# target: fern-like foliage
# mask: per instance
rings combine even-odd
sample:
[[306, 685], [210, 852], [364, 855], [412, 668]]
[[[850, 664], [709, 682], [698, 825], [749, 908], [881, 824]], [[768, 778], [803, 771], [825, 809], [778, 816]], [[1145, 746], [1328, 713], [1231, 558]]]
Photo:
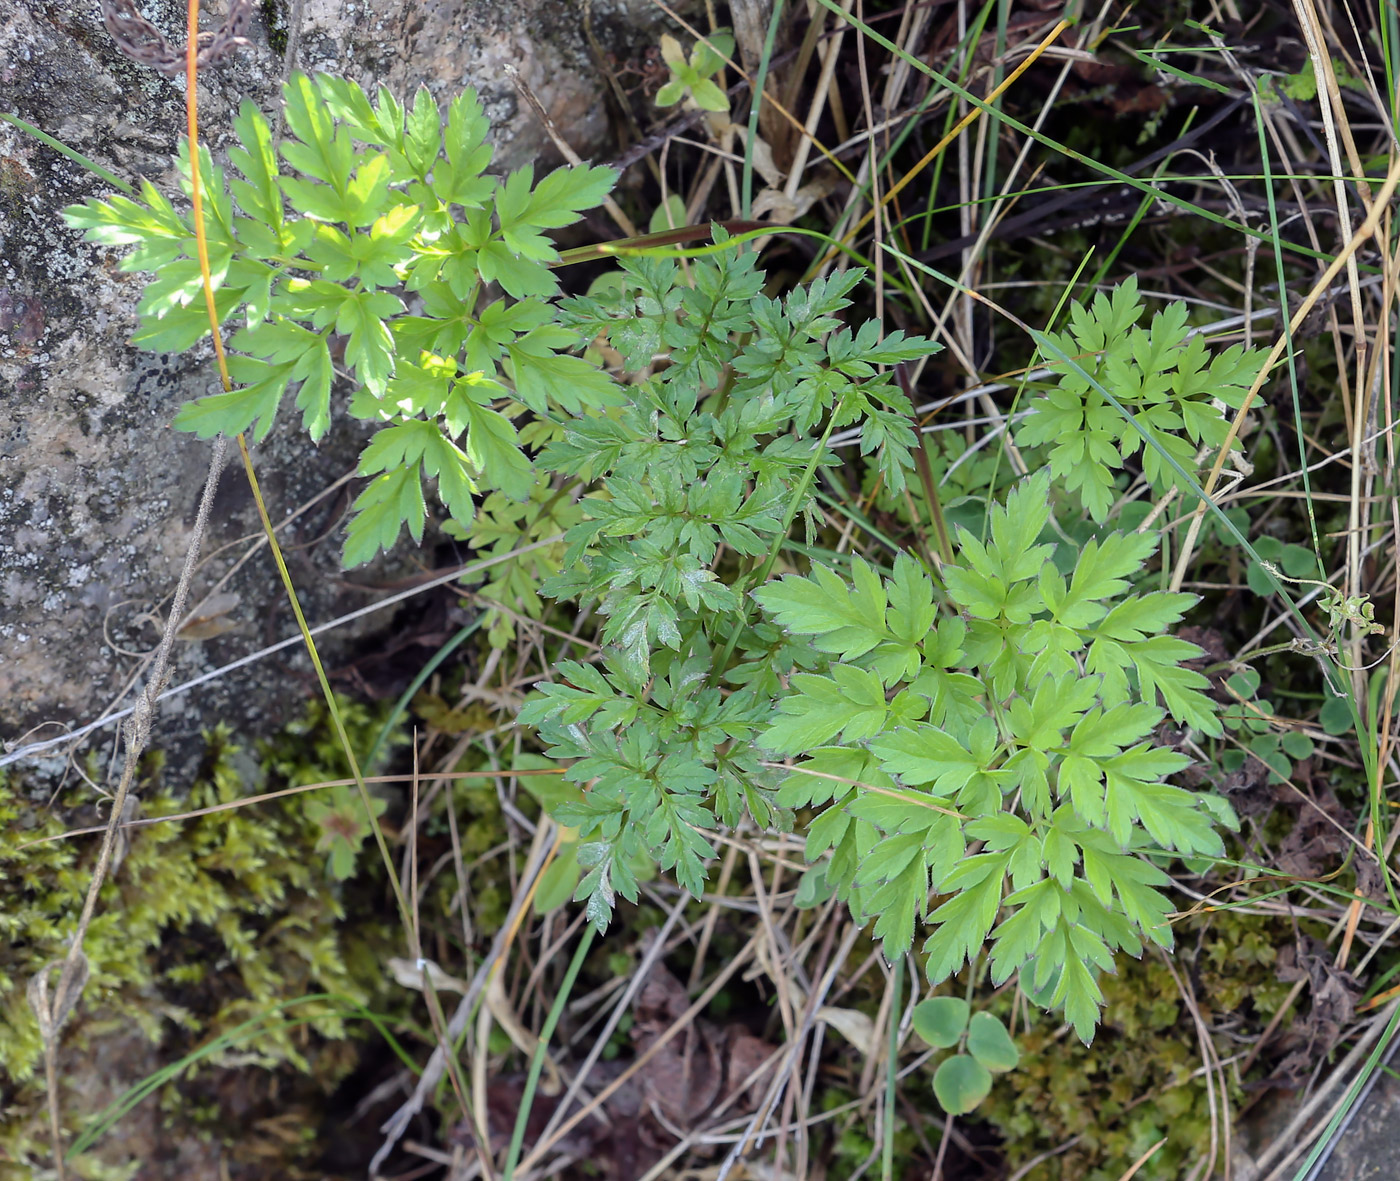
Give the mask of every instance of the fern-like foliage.
[[[240, 144], [229, 154], [236, 175], [228, 179], [204, 151], [201, 169], [210, 260], [219, 320], [233, 322], [231, 373], [239, 389], [193, 401], [180, 411], [174, 425], [203, 437], [251, 430], [263, 440], [289, 390], [313, 439], [328, 430], [337, 351], [356, 386], [349, 413], [381, 426], [361, 457], [360, 473], [373, 478], [355, 502], [345, 553], [346, 565], [360, 564], [394, 543], [404, 525], [421, 541], [426, 513], [423, 482], [431, 477], [450, 516], [464, 527], [472, 521], [476, 494], [496, 490], [516, 500], [528, 500], [536, 477], [510, 418], [528, 408], [540, 416], [619, 404], [620, 392], [598, 367], [570, 354], [581, 338], [557, 322], [547, 301], [559, 288], [550, 266], [559, 257], [545, 232], [569, 224], [602, 200], [616, 176], [603, 166], [556, 170], [536, 183], [529, 165], [503, 179], [486, 174], [491, 157], [483, 108], [470, 89], [441, 110], [425, 87], [407, 108], [382, 88], [373, 106], [358, 85], [344, 78], [296, 74], [284, 87], [288, 136], [276, 156], [267, 119], [246, 100], [233, 126]], [[185, 351], [210, 333], [191, 216], [180, 212], [147, 181], [139, 201], [117, 196], [68, 208], [64, 218], [100, 244], [136, 246], [120, 263], [124, 270], [157, 272], [141, 299], [135, 344], [158, 352]], [[190, 193], [187, 150], [182, 158], [186, 195]], [[485, 303], [489, 282], [504, 294]]]
[[[579, 833], [575, 857], [559, 861], [551, 896], [578, 875], [576, 896], [599, 927], [657, 864], [699, 895], [718, 825], [786, 826], [808, 809], [806, 900], [829, 888], [898, 955], [925, 922], [928, 977], [941, 982], [988, 947], [993, 981], [1019, 974], [1026, 992], [1091, 1037], [1115, 953], [1171, 943], [1162, 857], [1219, 855], [1227, 805], [1167, 783], [1188, 761], [1154, 739], [1166, 718], [1210, 736], [1223, 732], [1203, 677], [1186, 666], [1200, 651], [1172, 634], [1192, 598], [1137, 588], [1154, 537], [1104, 533], [1071, 547], [1051, 522], [1052, 479], [1104, 522], [1124, 463], [1137, 457], [1156, 492], [1195, 467], [1197, 449], [1224, 442], [1223, 406], [1238, 406], [1260, 357], [1234, 348], [1213, 357], [1172, 306], [1145, 328], [1134, 282], [1073, 311], [1070, 332], [1053, 338], [1060, 385], [1033, 403], [1019, 443], [1049, 449], [1049, 467], [1012, 489], [983, 536], [972, 531], [1001, 476], [993, 457], [976, 469], [951, 453], [936, 465], [955, 529], [956, 559], [933, 572], [904, 554], [883, 570], [860, 558], [769, 579], [796, 523], [817, 543], [816, 480], [845, 483], [828, 439], [853, 427], [868, 489], [903, 498], [915, 443], [912, 408], [890, 370], [938, 352], [932, 340], [842, 323], [860, 272], [851, 269], [772, 299], [756, 260], [714, 229], [718, 249], [687, 264], [639, 255], [588, 296], [559, 301], [549, 234], [600, 201], [615, 177], [604, 167], [492, 176], [482, 106], [469, 91], [443, 109], [422, 89], [408, 109], [382, 89], [374, 102], [344, 78], [292, 76], [285, 90], [289, 136], [276, 156], [267, 119], [244, 103], [229, 178], [206, 157], [201, 170], [217, 317], [232, 324], [234, 391], [187, 404], [175, 422], [201, 436], [250, 430], [261, 440], [290, 392], [313, 438], [328, 430], [336, 374], [352, 378], [349, 414], [379, 426], [359, 461], [369, 483], [356, 501], [344, 559], [354, 565], [426, 525], [425, 481], [434, 483], [452, 534], [502, 561], [483, 576], [493, 644], [509, 643], [516, 617], [541, 618], [551, 598], [598, 619], [599, 659], [558, 661], [518, 719], [535, 728], [573, 785], [550, 795], [554, 817]], [[65, 211], [94, 242], [133, 248], [121, 266], [155, 273], [138, 306], [137, 344], [160, 351], [188, 350], [210, 332], [191, 220], [147, 182], [138, 201], [116, 196]], [[1099, 385], [1134, 415], [1127, 423]]]
[[[828, 858], [824, 878], [862, 922], [872, 920], [889, 956], [909, 950], [917, 921], [934, 928], [925, 946], [929, 980], [937, 984], [977, 956], [990, 938], [991, 979], [999, 984], [1019, 971], [1030, 995], [1048, 1008], [1061, 1008], [1084, 1041], [1094, 1033], [1102, 998], [1096, 979], [1119, 950], [1140, 955], [1144, 940], [1171, 947], [1164, 873], [1139, 854], [1153, 848], [1200, 856], [1224, 852], [1214, 823], [1231, 818], [1224, 802], [1165, 783], [1190, 760], [1152, 741], [1165, 716], [1208, 733], [1221, 732], [1204, 676], [1181, 666], [1200, 650], [1166, 634], [1194, 599], [1186, 594], [1132, 592], [1131, 580], [1156, 545], [1151, 536], [1110, 534], [1069, 555], [1042, 539], [1048, 526], [1050, 474], [1043, 471], [1021, 484], [993, 514], [987, 542], [958, 529], [959, 561], [942, 569], [943, 595], [913, 558], [901, 556], [886, 575], [856, 557], [848, 577], [818, 565], [808, 577], [789, 576], [754, 593], [774, 621], [830, 658], [824, 670], [795, 672], [758, 744], [800, 760], [777, 797], [788, 808], [826, 807], [808, 829], [807, 856]], [[931, 894], [945, 899], [930, 911]]]
[[[606, 653], [601, 667], [566, 661], [519, 720], [539, 727], [555, 757], [571, 760], [567, 777], [590, 789], [555, 813], [560, 822], [580, 830], [579, 864], [587, 871], [577, 891], [595, 922], [606, 923], [617, 895], [637, 899], [631, 863], [644, 850], [698, 895], [712, 849], [703, 832], [749, 815], [764, 829], [783, 820], [757, 742], [787, 673], [817, 661], [808, 644], [793, 641], [746, 606], [744, 589], [812, 501], [814, 469], [837, 462], [819, 439], [822, 425], [861, 423], [862, 444], [889, 481], [903, 487], [912, 443], [911, 405], [880, 367], [929, 355], [939, 346], [897, 333], [880, 340], [874, 323], [853, 334], [836, 318], [861, 274], [851, 271], [772, 300], [761, 294], [763, 277], [752, 254], [729, 253], [690, 263], [690, 284], [673, 261], [640, 258], [624, 264], [624, 281], [613, 293], [563, 302], [564, 322], [608, 342], [635, 376], [621, 412], [574, 419], [540, 457], [541, 468], [591, 481], [596, 491], [581, 502], [585, 519], [568, 531], [563, 570], [542, 588], [551, 596], [597, 606]], [[669, 356], [666, 367], [651, 368], [658, 350]]]
[[[1201, 448], [1212, 458], [1225, 439], [1229, 427], [1220, 407], [1239, 408], [1261, 365], [1265, 351], [1234, 346], [1212, 355], [1201, 335], [1188, 336], [1186, 303], [1174, 302], [1153, 317], [1149, 328], [1138, 326], [1145, 311], [1134, 276], [1108, 294], [1098, 293], [1090, 307], [1072, 303], [1069, 332], [1046, 334], [1055, 347], [1094, 379], [1089, 381], [1063, 360], [1053, 356], [1049, 366], [1062, 374], [1056, 388], [1035, 398], [1017, 436], [1018, 445], [1049, 447], [1050, 470], [1066, 489], [1076, 493], [1094, 521], [1105, 522], [1116, 495], [1116, 479], [1125, 464], [1141, 451], [1142, 473], [1155, 494], [1183, 483], [1167, 457], [1191, 474], [1197, 473]], [[1130, 424], [1093, 383], [1108, 390], [1134, 418]]]

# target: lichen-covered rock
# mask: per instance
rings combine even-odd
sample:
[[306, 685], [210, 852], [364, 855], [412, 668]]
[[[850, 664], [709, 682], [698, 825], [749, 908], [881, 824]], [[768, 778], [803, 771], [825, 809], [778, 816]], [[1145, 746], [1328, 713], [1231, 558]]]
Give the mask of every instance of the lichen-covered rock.
[[[177, 357], [141, 353], [127, 343], [144, 277], [117, 271], [118, 252], [85, 244], [58, 217], [62, 207], [111, 190], [99, 176], [12, 124], [0, 121], [0, 740], [52, 738], [57, 731], [32, 726], [93, 719], [138, 685], [185, 553], [211, 448], [168, 427], [181, 403], [212, 391], [216, 380], [207, 347]], [[604, 89], [584, 19], [606, 40], [630, 28], [639, 45], [655, 41], [654, 8], [637, 0], [515, 0], [378, 0], [374, 3], [305, 0], [295, 57], [299, 69], [341, 71], [371, 89], [383, 83], [403, 96], [423, 83], [442, 99], [471, 84], [480, 91], [495, 130], [497, 168], [513, 168], [542, 154], [548, 142], [502, 70], [516, 65], [576, 149], [586, 156], [604, 149], [608, 136]], [[0, 105], [120, 178], [145, 177], [174, 194], [172, 159], [184, 125], [184, 84], [123, 58], [103, 27], [97, 0], [74, 5], [14, 0], [0, 7]], [[248, 33], [250, 44], [199, 77], [201, 130], [218, 161], [230, 138], [229, 124], [242, 98], [274, 110], [293, 5], [287, 0], [263, 0]], [[293, 652], [167, 704], [156, 740], [178, 758], [205, 725], [226, 719], [244, 734], [265, 732], [289, 697], [304, 690], [287, 671], [306, 658]], [[351, 471], [363, 439], [344, 424], [314, 447], [289, 416], [254, 456], [273, 520], [281, 520]], [[264, 549], [243, 565], [225, 589], [240, 598], [225, 620], [237, 627], [217, 640], [179, 644], [174, 682], [196, 676], [294, 632], [282, 589]], [[300, 549], [293, 569], [309, 619], [322, 622], [364, 605], [370, 597], [340, 577], [337, 519], [348, 491], [343, 487], [290, 526], [284, 540]], [[260, 526], [236, 453], [225, 475], [195, 595], [215, 585], [257, 540]], [[140, 8], [174, 44], [183, 44], [184, 3], [149, 0]], [[372, 617], [324, 640], [330, 659], [388, 619]], [[400, 572], [404, 558], [355, 577], [378, 584]], [[205, 3], [205, 20], [216, 25], [227, 12], [227, 0]]]

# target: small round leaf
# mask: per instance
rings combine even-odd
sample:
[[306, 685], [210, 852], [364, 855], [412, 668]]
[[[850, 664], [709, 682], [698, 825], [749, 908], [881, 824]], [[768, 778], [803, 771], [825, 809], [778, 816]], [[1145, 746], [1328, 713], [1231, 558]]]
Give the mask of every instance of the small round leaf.
[[1329, 697], [1321, 708], [1319, 719], [1321, 726], [1329, 735], [1338, 736], [1351, 732], [1353, 722], [1349, 700], [1341, 697]]
[[943, 996], [928, 999], [918, 1004], [914, 1009], [912, 1018], [914, 1030], [929, 1045], [936, 1048], [949, 1048], [957, 1044], [968, 1024], [970, 1007], [964, 999], [951, 996]]
[[990, 1013], [980, 1012], [971, 1017], [968, 1035], [967, 1048], [970, 1054], [989, 1071], [1000, 1073], [1014, 1069], [1019, 1061], [1019, 1050], [1000, 1020]]
[[1295, 544], [1286, 544], [1279, 555], [1279, 563], [1286, 574], [1293, 578], [1305, 578], [1326, 577], [1317, 573], [1318, 565], [1313, 552], [1308, 548]]
[[1252, 698], [1259, 687], [1260, 681], [1260, 674], [1252, 668], [1247, 668], [1231, 675], [1226, 682], [1226, 687], [1246, 700]]
[[961, 1115], [971, 1111], [990, 1093], [992, 1078], [988, 1070], [970, 1056], [964, 1055], [955, 1055], [944, 1061], [935, 1073], [933, 1087], [938, 1102], [949, 1115]]

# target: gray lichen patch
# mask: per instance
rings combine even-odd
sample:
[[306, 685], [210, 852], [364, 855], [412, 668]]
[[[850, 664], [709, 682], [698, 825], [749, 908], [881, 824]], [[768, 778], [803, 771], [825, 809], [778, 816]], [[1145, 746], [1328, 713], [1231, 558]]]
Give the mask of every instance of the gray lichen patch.
[[[81, 722], [96, 716], [138, 687], [186, 549], [210, 447], [169, 427], [178, 406], [214, 387], [207, 348], [176, 358], [141, 353], [128, 343], [144, 278], [119, 271], [119, 251], [86, 244], [59, 219], [64, 206], [108, 193], [109, 186], [82, 166], [6, 123], [0, 123], [0, 659], [0, 740], [12, 741], [39, 722]], [[373, 91], [382, 83], [404, 96], [423, 83], [442, 100], [475, 85], [499, 116], [497, 167], [513, 167], [541, 156], [547, 139], [517, 102], [503, 65], [519, 66], [576, 150], [587, 157], [609, 146], [603, 91], [581, 26], [582, 5], [557, 0], [354, 3], [307, 0], [297, 65], [344, 72]], [[122, 57], [102, 27], [98, 7], [20, 0], [0, 8], [0, 104], [119, 177], [146, 178], [172, 196], [178, 193], [171, 164], [184, 124], [184, 79], [169, 80]], [[246, 733], [263, 733], [307, 688], [300, 657], [280, 657], [170, 705], [157, 742], [178, 742], [220, 719]], [[316, 448], [289, 414], [255, 456], [271, 512], [278, 520], [350, 471], [364, 439], [356, 426], [340, 426]], [[242, 566], [226, 589], [241, 596], [236, 629], [214, 640], [179, 645], [175, 681], [204, 672], [293, 631], [280, 584], [264, 552]], [[251, 44], [200, 78], [201, 128], [217, 162], [225, 161], [232, 116], [245, 97], [271, 113], [282, 69], [260, 12], [249, 34]], [[336, 500], [329, 500], [295, 527], [296, 552], [294, 570], [308, 616], [318, 622], [364, 605], [370, 596], [340, 575]], [[215, 584], [251, 546], [259, 528], [240, 471], [228, 472], [195, 594]], [[184, 5], [176, 0], [149, 0], [141, 9], [175, 44], [183, 42]], [[324, 641], [332, 662], [387, 620], [371, 618]], [[407, 567], [396, 557], [359, 578], [387, 579]], [[597, 0], [611, 27], [620, 0]], [[207, 20], [222, 20], [227, 3], [208, 3]]]

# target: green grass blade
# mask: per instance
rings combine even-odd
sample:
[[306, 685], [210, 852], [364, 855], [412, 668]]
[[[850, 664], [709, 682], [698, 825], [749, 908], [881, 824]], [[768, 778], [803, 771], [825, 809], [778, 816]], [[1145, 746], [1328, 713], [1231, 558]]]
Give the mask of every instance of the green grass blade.
[[528, 1119], [550, 1041], [596, 933], [596, 928], [590, 923], [585, 925], [577, 948], [540, 1034], [535, 1054], [531, 1062], [502, 1177], [504, 1181], [512, 1181], [519, 1160]]
[[6, 112], [0, 112], [0, 118], [49, 147], [77, 163], [85, 169], [104, 180], [126, 194], [131, 195], [135, 193], [134, 187], [92, 160], [26, 121]]

